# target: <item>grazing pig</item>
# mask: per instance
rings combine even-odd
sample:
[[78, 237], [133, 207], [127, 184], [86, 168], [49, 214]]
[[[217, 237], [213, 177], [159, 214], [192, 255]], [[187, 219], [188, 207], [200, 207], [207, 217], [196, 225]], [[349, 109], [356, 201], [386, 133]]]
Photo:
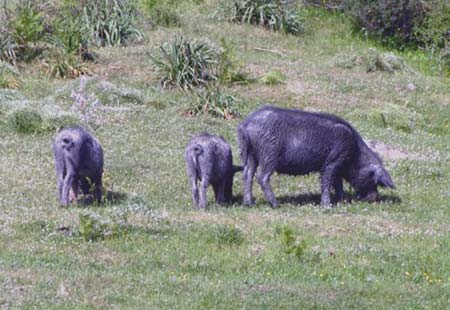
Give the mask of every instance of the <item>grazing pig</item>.
[[[242, 168], [237, 166], [233, 166], [232, 161], [232, 154], [230, 146], [223, 138], [205, 133], [203, 133], [193, 138], [185, 149], [185, 157], [187, 168], [187, 172], [191, 185], [192, 196], [193, 204], [197, 207], [204, 209], [206, 205], [206, 193], [208, 185], [211, 184], [214, 190], [215, 198], [218, 203], [229, 203], [232, 199], [232, 193], [233, 177], [235, 172], [242, 170]], [[200, 181], [200, 192], [198, 189], [197, 181]]]
[[61, 129], [53, 141], [53, 147], [58, 187], [58, 198], [62, 206], [67, 206], [69, 202], [69, 192], [71, 188], [76, 199], [80, 188], [84, 194], [88, 194], [90, 189], [90, 184], [86, 178], [89, 178], [91, 182], [95, 187], [93, 195], [100, 203], [102, 195], [103, 150], [98, 140], [94, 137], [85, 129], [77, 126]]
[[292, 175], [303, 175], [312, 172], [321, 172], [321, 205], [330, 205], [330, 190], [333, 186], [338, 201], [343, 198], [343, 179], [349, 182], [356, 190], [359, 197], [365, 200], [374, 201], [378, 199], [377, 185], [394, 188], [394, 184], [389, 174], [385, 169], [379, 156], [367, 146], [357, 131], [347, 122], [333, 115], [322, 113], [316, 113], [265, 106], [248, 116], [238, 127], [238, 136], [241, 160], [244, 167], [243, 175], [244, 183], [244, 204], [250, 205], [254, 204], [252, 189], [253, 178], [257, 167], [260, 166], [257, 178], [266, 198], [274, 208], [279, 206], [269, 183], [271, 175], [275, 172]]

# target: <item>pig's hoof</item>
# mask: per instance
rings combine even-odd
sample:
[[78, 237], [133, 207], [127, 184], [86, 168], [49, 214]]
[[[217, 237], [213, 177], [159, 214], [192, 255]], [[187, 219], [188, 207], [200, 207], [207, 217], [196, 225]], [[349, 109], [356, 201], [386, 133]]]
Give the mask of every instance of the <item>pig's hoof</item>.
[[255, 206], [255, 200], [253, 199], [249, 199], [251, 200], [244, 200], [243, 203], [245, 206]]

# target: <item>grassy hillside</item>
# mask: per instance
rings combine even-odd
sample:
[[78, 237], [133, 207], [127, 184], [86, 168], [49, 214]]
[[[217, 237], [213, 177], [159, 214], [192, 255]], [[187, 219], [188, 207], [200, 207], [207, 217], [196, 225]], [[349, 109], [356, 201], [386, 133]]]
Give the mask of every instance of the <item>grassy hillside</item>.
[[[182, 26], [169, 28], [144, 26], [142, 41], [125, 47], [107, 47], [95, 49], [99, 59], [87, 65], [93, 74], [87, 82], [86, 95], [93, 93], [103, 102], [92, 130], [105, 149], [105, 182], [109, 192], [106, 201], [99, 206], [81, 203], [65, 208], [58, 207], [51, 142], [55, 129], [33, 134], [18, 133], [12, 129], [9, 115], [24, 105], [47, 115], [69, 111], [75, 102], [69, 95], [79, 87], [80, 80], [47, 78], [37, 63], [21, 64], [21, 87], [17, 90], [0, 90], [0, 309], [76, 309], [80, 308], [121, 309], [311, 309], [381, 309], [446, 309], [450, 296], [450, 191], [450, 85], [448, 79], [430, 74], [425, 60], [417, 53], [396, 54], [404, 59], [404, 68], [393, 73], [377, 70], [367, 73], [367, 63], [374, 52], [380, 55], [389, 51], [351, 33], [351, 25], [344, 17], [318, 10], [303, 11], [306, 28], [305, 34], [295, 36], [269, 31], [257, 26], [221, 22], [210, 17], [216, 1], [200, 3], [183, 2], [177, 9]], [[281, 106], [334, 113], [350, 121], [366, 140], [382, 141], [403, 156], [385, 155], [384, 161], [397, 186], [397, 191], [382, 190], [382, 202], [373, 204], [351, 200], [352, 190], [345, 184], [349, 200], [329, 210], [320, 207], [320, 188], [317, 175], [297, 177], [274, 175], [271, 183], [282, 207], [272, 211], [255, 183], [256, 208], [242, 206], [242, 182], [239, 174], [234, 183], [235, 204], [228, 206], [214, 205], [212, 191], [208, 191], [209, 209], [201, 212], [192, 208], [183, 155], [185, 146], [194, 135], [203, 131], [221, 135], [231, 143], [235, 162], [239, 163], [236, 133], [237, 124], [249, 113], [265, 102]], [[180, 34], [187, 38], [204, 40], [217, 47], [224, 38], [234, 47], [236, 57], [251, 78], [251, 83], [222, 86], [222, 91], [238, 98], [239, 117], [229, 120], [205, 116], [188, 117], [185, 108], [193, 98], [185, 92], [158, 87], [159, 77], [148, 54], [158, 52], [158, 46]], [[275, 70], [285, 76], [281, 84], [269, 85], [258, 79]], [[99, 237], [96, 241], [85, 241], [97, 233]]]

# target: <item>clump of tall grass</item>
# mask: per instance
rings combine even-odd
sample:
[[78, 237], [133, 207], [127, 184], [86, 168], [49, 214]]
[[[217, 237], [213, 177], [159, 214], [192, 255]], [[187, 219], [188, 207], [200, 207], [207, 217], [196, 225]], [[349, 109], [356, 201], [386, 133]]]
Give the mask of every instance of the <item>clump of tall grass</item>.
[[15, 52], [16, 44], [13, 37], [9, 34], [6, 31], [6, 30], [1, 27], [0, 28], [0, 60], [7, 61], [13, 63], [15, 62], [16, 56]]
[[52, 2], [23, 0], [13, 3], [1, 17], [0, 24], [0, 60], [5, 60], [13, 63], [17, 60], [22, 61], [30, 61], [36, 58], [43, 59], [48, 75], [60, 77], [75, 77], [89, 73], [84, 63], [95, 58], [91, 50], [93, 46], [102, 46], [125, 45], [142, 37], [138, 27], [138, 15], [137, 0], [66, 0], [58, 4]]
[[20, 74], [17, 68], [9, 63], [5, 61], [0, 60], [0, 88], [10, 88], [14, 89], [19, 87], [20, 85], [20, 77], [19, 79]]
[[188, 41], [182, 36], [178, 36], [171, 42], [167, 42], [160, 47], [160, 55], [149, 55], [157, 68], [161, 76], [161, 83], [163, 87], [175, 86], [183, 90], [191, 89], [195, 87], [204, 86], [211, 81], [217, 80], [217, 76], [215, 68], [218, 62], [216, 51], [206, 43], [201, 41]]
[[244, 240], [244, 235], [242, 231], [238, 228], [233, 226], [227, 225], [218, 225], [213, 228], [209, 237], [209, 240], [215, 242], [219, 247], [223, 247], [227, 246], [230, 247], [234, 246], [238, 246], [242, 244]]
[[222, 92], [219, 87], [215, 86], [211, 86], [206, 88], [195, 91], [193, 99], [189, 103], [187, 109], [188, 114], [193, 116], [204, 115], [222, 118], [227, 120], [232, 119], [239, 116], [237, 105], [239, 102], [236, 97]]
[[302, 33], [304, 30], [303, 22], [298, 12], [294, 1], [284, 0], [221, 0], [219, 3], [215, 13], [215, 16], [220, 19], [224, 19], [233, 22], [238, 22], [261, 25], [270, 29], [296, 35]]

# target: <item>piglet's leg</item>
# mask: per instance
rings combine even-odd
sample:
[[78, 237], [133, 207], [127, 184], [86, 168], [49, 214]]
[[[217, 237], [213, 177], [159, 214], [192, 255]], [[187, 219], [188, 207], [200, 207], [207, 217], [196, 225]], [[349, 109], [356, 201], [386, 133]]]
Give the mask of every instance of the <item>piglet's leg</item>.
[[253, 157], [249, 156], [249, 157], [243, 171], [244, 193], [244, 197], [243, 201], [244, 205], [254, 205], [255, 203], [252, 192], [253, 183], [253, 179], [256, 171], [257, 166], [255, 161]]
[[65, 176], [63, 185], [62, 194], [61, 205], [63, 206], [67, 206], [69, 202], [69, 192], [75, 179], [73, 174], [69, 173]]
[[206, 198], [207, 188], [209, 184], [209, 178], [205, 177], [203, 177], [200, 184], [199, 201], [199, 208], [204, 209], [206, 208]]

